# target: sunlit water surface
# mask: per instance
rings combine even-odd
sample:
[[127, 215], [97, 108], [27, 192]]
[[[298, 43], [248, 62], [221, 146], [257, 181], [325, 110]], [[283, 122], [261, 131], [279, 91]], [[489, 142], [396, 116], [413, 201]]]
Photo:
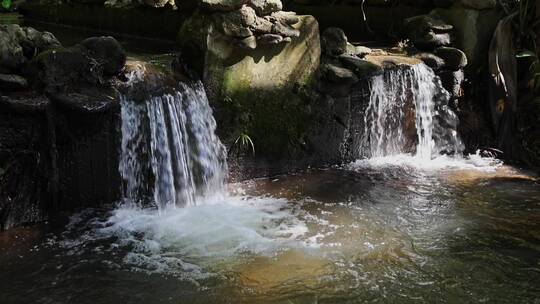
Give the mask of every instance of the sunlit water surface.
[[446, 158], [421, 163], [409, 155], [360, 161], [340, 168], [307, 171], [301, 174], [249, 181], [229, 186], [229, 194], [219, 194], [200, 200], [197, 206], [164, 210], [136, 209], [120, 205], [110, 210], [86, 210], [72, 217], [68, 226], [59, 231], [37, 227], [16, 229], [0, 235], [0, 303], [540, 303], [540, 186], [535, 180], [493, 160], [472, 156], [465, 160]]

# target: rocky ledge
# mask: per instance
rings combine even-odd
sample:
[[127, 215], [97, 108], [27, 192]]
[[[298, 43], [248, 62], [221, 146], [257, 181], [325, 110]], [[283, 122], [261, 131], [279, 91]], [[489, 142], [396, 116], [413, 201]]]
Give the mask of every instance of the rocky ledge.
[[65, 47], [50, 33], [16, 25], [0, 25], [0, 230], [24, 223], [41, 221], [54, 215], [83, 206], [94, 206], [112, 201], [117, 198], [118, 179], [117, 174], [117, 132], [119, 96], [117, 85], [127, 57], [117, 41], [110, 37], [95, 37], [87, 39], [73, 46]]

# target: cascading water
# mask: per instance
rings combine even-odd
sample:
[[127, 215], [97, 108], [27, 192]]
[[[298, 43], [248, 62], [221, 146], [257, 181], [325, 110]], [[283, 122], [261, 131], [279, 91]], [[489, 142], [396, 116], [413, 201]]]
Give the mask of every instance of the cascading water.
[[[220, 191], [223, 186], [226, 169], [225, 148], [215, 134], [216, 124], [201, 82], [194, 84], [181, 84], [171, 92], [149, 97], [145, 102], [136, 102], [128, 96], [123, 96], [121, 100], [122, 134], [122, 141], [119, 171], [124, 182], [123, 193], [126, 201], [139, 205], [148, 199], [148, 191], [150, 198], [160, 210], [172, 206], [191, 206], [195, 204], [195, 198], [216, 191]], [[143, 76], [131, 73], [130, 86], [136, 85]]]
[[442, 153], [453, 154], [460, 154], [463, 150], [462, 144], [457, 134], [457, 117], [449, 106], [449, 94], [442, 86], [441, 82], [431, 69], [423, 64], [418, 64], [406, 69], [398, 69], [386, 70], [383, 75], [376, 76], [371, 83], [371, 94], [368, 106], [364, 115], [364, 128], [358, 154], [363, 157], [380, 157], [396, 155], [407, 153], [413, 153], [417, 159], [430, 159]]

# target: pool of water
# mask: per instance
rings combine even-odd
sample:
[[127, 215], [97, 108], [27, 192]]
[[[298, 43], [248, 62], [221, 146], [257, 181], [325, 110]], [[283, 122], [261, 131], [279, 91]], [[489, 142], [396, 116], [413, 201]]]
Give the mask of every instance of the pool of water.
[[472, 158], [467, 163], [435, 162], [418, 165], [405, 158], [361, 161], [343, 167], [307, 171], [297, 174], [228, 185], [229, 191], [199, 200], [197, 206], [163, 210], [141, 209], [119, 205], [103, 210], [85, 210], [73, 216], [66, 227], [57, 229], [41, 226], [14, 229], [0, 234], [0, 303], [504, 303], [540, 303], [540, 186], [534, 178], [507, 167]]

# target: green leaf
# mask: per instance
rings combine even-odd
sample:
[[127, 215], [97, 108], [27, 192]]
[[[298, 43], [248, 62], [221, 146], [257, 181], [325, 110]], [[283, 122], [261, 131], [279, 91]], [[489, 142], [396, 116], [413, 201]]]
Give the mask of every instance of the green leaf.
[[536, 54], [533, 52], [529, 50], [525, 50], [517, 54], [516, 55], [517, 58], [535, 57], [536, 57]]
[[11, 0], [2, 0], [2, 7], [7, 10], [8, 9], [10, 9], [12, 2]]

